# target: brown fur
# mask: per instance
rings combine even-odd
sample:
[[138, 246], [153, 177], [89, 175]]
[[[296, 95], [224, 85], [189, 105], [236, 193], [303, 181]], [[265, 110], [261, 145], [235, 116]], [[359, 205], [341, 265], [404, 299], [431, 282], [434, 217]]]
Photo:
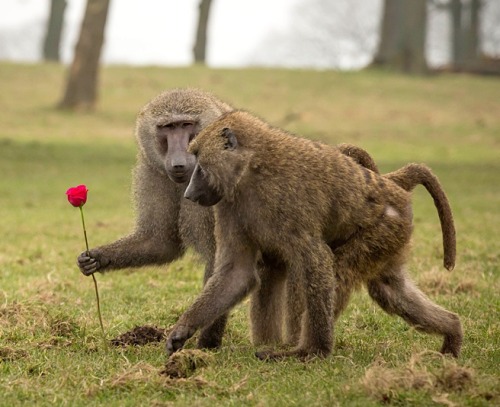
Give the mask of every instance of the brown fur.
[[[444, 254], [443, 261], [445, 268], [451, 270], [455, 267], [456, 253], [456, 237], [452, 211], [447, 198], [437, 178], [428, 167], [422, 164], [411, 163], [400, 169], [383, 175], [385, 179], [389, 179], [410, 193], [418, 185], [423, 185], [433, 198], [440, 220], [442, 230]], [[305, 306], [301, 284], [290, 279], [286, 281], [287, 287], [285, 318], [286, 316], [286, 343], [294, 345], [298, 343], [301, 329], [301, 321]], [[344, 154], [353, 158], [356, 162], [373, 171], [378, 172], [378, 168], [369, 154], [364, 150], [348, 144], [338, 145], [339, 150]], [[261, 309], [266, 310], [259, 302], [268, 301], [268, 297], [261, 297], [262, 289], [254, 292], [252, 297], [251, 308], [252, 321], [258, 326], [253, 332], [253, 338], [258, 338], [260, 333], [263, 329], [259, 325], [262, 320], [266, 322], [267, 315], [264, 315]], [[411, 221], [412, 212], [408, 210], [409, 222]], [[343, 309], [338, 308], [335, 320]], [[263, 343], [256, 340], [257, 345]]]
[[[272, 259], [268, 256], [265, 261], [269, 264], [274, 264], [272, 273], [259, 274], [261, 281], [260, 289], [253, 291], [250, 309], [252, 336], [252, 340], [255, 345], [286, 343], [292, 345], [296, 345], [300, 338], [302, 316], [305, 309], [305, 304], [301, 282], [297, 283], [290, 279], [286, 279], [286, 275], [283, 264], [276, 259]], [[391, 180], [410, 193], [418, 185], [424, 185], [434, 200], [440, 219], [443, 238], [444, 260], [444, 266], [450, 270], [454, 268], [456, 255], [456, 242], [455, 231], [452, 213], [448, 200], [438, 180], [429, 168], [422, 164], [411, 163], [398, 170], [384, 175], [384, 177]], [[335, 147], [343, 154], [350, 157], [359, 164], [367, 169], [379, 173], [378, 167], [370, 155], [364, 150], [359, 147], [349, 144], [340, 144]], [[321, 148], [322, 144], [316, 143], [316, 147]], [[411, 211], [407, 211], [409, 215], [411, 223]]]
[[262, 358], [295, 355], [301, 357], [316, 355], [325, 356], [331, 352], [334, 317], [343, 310], [353, 289], [365, 284], [371, 297], [387, 312], [399, 315], [412, 325], [426, 332], [441, 334], [444, 338], [442, 352], [458, 356], [463, 338], [458, 316], [432, 303], [411, 281], [404, 269], [412, 231], [410, 194], [387, 178], [365, 169], [337, 149], [292, 136], [244, 112], [230, 112], [204, 130], [190, 145], [189, 151], [197, 155], [198, 162], [185, 193], [185, 197], [206, 205], [215, 205], [215, 233], [217, 244], [214, 273], [195, 302], [180, 318], [167, 340], [167, 351], [171, 353], [181, 348], [186, 340], [197, 330], [205, 327], [227, 312], [258, 285], [272, 293], [273, 276], [263, 281], [255, 268], [260, 257], [276, 259], [284, 268], [296, 287], [302, 287], [306, 304], [299, 346], [290, 352], [262, 352], [257, 355]]

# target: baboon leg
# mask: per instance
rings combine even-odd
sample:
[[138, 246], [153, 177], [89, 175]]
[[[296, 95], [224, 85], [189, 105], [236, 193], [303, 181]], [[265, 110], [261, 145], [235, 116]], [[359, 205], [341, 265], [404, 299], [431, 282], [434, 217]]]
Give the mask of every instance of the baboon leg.
[[228, 317], [229, 315], [225, 314], [215, 320], [210, 326], [202, 330], [198, 339], [197, 347], [201, 349], [215, 349], [221, 346], [222, 342], [222, 338], [224, 333]]
[[[227, 321], [228, 315], [227, 313], [220, 317], [215, 320], [212, 324], [205, 328], [201, 330], [197, 343], [197, 347], [201, 349], [214, 349], [219, 347], [222, 343], [222, 339]], [[214, 270], [214, 260], [212, 257], [208, 262], [205, 268], [204, 281], [204, 286], [206, 285], [209, 279], [212, 275]]]
[[406, 322], [420, 330], [429, 333], [444, 335], [444, 340], [441, 353], [451, 353], [455, 358], [459, 355], [462, 342], [462, 331], [461, 324], [457, 315], [448, 311], [429, 300], [414, 284], [398, 264], [386, 271], [384, 275], [378, 278], [370, 280], [367, 284], [369, 294], [388, 314], [396, 314], [403, 318]]
[[337, 320], [341, 314], [345, 309], [349, 301], [353, 288], [351, 284], [343, 284], [341, 280], [337, 276], [337, 280], [335, 288], [334, 316], [334, 321], [338, 321]]
[[243, 299], [257, 285], [256, 264], [256, 251], [249, 246], [243, 245], [241, 250], [236, 250], [232, 253], [223, 254], [217, 264], [213, 275], [208, 280], [202, 292], [188, 310], [181, 316], [168, 337], [166, 348], [169, 355], [182, 348], [184, 344], [197, 330], [211, 325], [218, 319], [227, 314], [229, 310]]
[[306, 300], [304, 290], [304, 281], [297, 282], [294, 278], [288, 278], [286, 282], [286, 305], [285, 312], [286, 310], [285, 319], [286, 323], [285, 340], [285, 344], [293, 346], [298, 346], [300, 339], [303, 319], [306, 309]]
[[303, 359], [316, 356], [325, 357], [331, 352], [333, 340], [333, 323], [334, 285], [335, 279], [332, 270], [333, 264], [332, 253], [329, 247], [321, 241], [315, 241], [311, 244], [306, 246], [301, 250], [295, 250], [294, 257], [290, 257], [292, 263], [287, 266], [292, 279], [298, 276], [299, 282], [303, 277], [305, 284], [305, 298], [306, 310], [303, 316], [302, 332], [299, 345], [290, 351], [265, 351], [257, 352], [256, 356], [263, 360], [294, 356]]
[[276, 344], [282, 342], [283, 310], [283, 305], [286, 271], [283, 264], [264, 257], [263, 262], [258, 264], [258, 271], [260, 282], [260, 287], [251, 294], [250, 313], [252, 337], [253, 345]]

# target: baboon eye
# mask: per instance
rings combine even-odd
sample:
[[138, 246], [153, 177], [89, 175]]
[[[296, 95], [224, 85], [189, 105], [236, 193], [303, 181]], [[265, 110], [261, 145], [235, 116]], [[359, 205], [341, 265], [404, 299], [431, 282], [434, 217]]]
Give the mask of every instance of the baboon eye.
[[187, 128], [193, 126], [193, 123], [191, 122], [183, 122], [182, 125], [183, 128]]
[[170, 129], [174, 128], [174, 124], [172, 123], [169, 123], [165, 124], [159, 124], [158, 123], [157, 128], [161, 129], [165, 128]]

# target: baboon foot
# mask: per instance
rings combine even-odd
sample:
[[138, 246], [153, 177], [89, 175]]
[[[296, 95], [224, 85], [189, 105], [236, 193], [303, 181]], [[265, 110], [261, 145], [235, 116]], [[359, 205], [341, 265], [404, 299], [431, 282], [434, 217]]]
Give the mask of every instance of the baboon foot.
[[461, 334], [450, 335], [446, 335], [441, 349], [440, 352], [444, 354], [450, 354], [457, 359], [460, 353], [462, 342], [462, 334], [460, 333]]
[[166, 346], [167, 355], [169, 356], [182, 348], [187, 340], [194, 334], [195, 330], [185, 325], [176, 325], [171, 332], [167, 339]]
[[444, 354], [450, 354], [456, 358], [459, 356], [462, 344], [463, 336], [461, 324], [459, 319], [457, 315], [452, 314], [452, 322], [447, 330], [448, 334], [445, 334], [443, 344], [440, 352]]

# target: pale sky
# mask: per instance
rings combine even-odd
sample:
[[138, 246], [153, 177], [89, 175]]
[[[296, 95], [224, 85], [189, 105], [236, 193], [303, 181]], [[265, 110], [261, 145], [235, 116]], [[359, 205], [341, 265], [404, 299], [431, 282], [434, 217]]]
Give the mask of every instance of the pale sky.
[[[111, 0], [103, 56], [103, 62], [122, 63], [181, 65], [191, 64], [199, 0]], [[207, 59], [210, 66], [243, 66], [247, 62], [247, 58], [270, 32], [283, 30], [289, 25], [293, 8], [299, 3], [306, 0], [213, 0], [209, 24]], [[47, 18], [49, 9], [49, 0], [0, 0], [0, 32], [10, 29], [28, 27]], [[63, 35], [62, 57], [65, 62], [70, 61], [82, 18], [86, 0], [67, 0], [68, 4], [65, 15], [67, 31]]]

